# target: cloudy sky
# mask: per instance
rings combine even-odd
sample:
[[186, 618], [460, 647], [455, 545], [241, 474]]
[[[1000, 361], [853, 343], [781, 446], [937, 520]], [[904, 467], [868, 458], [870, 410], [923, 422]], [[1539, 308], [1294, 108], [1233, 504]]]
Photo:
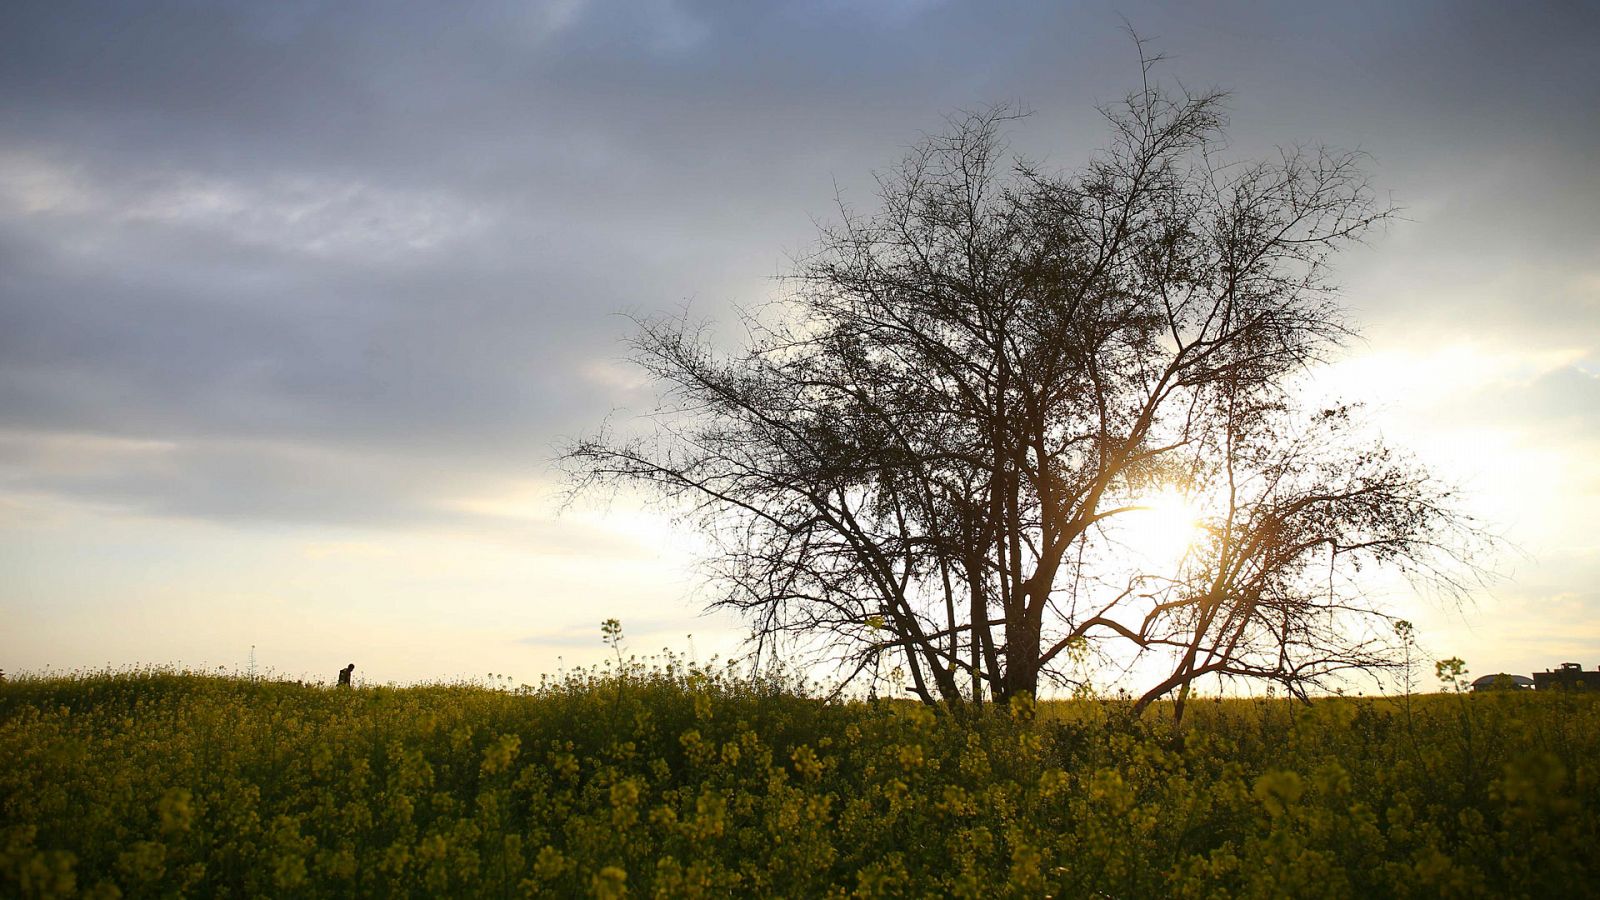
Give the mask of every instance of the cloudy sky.
[[458, 4], [293, 0], [240, 3], [11, 1], [0, 6], [0, 632], [0, 670], [162, 663], [245, 666], [328, 679], [348, 660], [374, 682], [511, 674], [519, 680], [599, 656], [599, 620], [620, 617], [632, 649], [728, 653], [737, 624], [698, 615], [690, 540], [626, 499], [560, 512], [550, 457], [559, 443], [648, 398], [621, 360], [625, 313], [691, 308], [711, 317], [770, 295], [790, 253], [806, 248], [835, 196], [870, 203], [871, 177], [953, 110], [1016, 100], [1035, 112], [1011, 136], [1027, 155], [1070, 168], [1104, 140], [1093, 104], [1118, 98], [1138, 76], [1123, 17], [1170, 57], [1166, 72], [1190, 85], [1230, 89], [1233, 148], [1245, 156], [1297, 141], [1363, 149], [1405, 217], [1339, 267], [1365, 340], [1323, 377], [1341, 392], [1371, 400], [1387, 434], [1469, 489], [1474, 510], [1510, 540], [1497, 581], [1460, 612], [1398, 592], [1430, 652], [1465, 657], [1473, 672], [1527, 672], [1570, 659], [1600, 665], [1600, 94], [1600, 6], [1580, 3], [1043, 3], [534, 0]]

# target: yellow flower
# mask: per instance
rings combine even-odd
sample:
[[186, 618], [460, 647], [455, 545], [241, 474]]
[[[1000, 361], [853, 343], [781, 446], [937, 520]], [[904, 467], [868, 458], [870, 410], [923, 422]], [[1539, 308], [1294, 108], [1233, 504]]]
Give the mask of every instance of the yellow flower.
[[501, 736], [485, 749], [481, 769], [484, 774], [493, 774], [506, 770], [515, 759], [519, 751], [521, 742], [519, 736], [510, 734]]
[[534, 875], [541, 880], [548, 881], [558, 878], [567, 869], [567, 861], [561, 852], [548, 845], [541, 849], [536, 858], [533, 868]]
[[158, 810], [163, 835], [190, 830], [193, 817], [192, 794], [188, 789], [174, 787], [167, 790], [159, 801]]
[[791, 753], [791, 759], [795, 767], [795, 771], [806, 781], [815, 782], [822, 776], [822, 765], [814, 751], [806, 745], [800, 745]]
[[615, 866], [605, 866], [593, 878], [591, 882], [591, 889], [594, 897], [598, 900], [618, 900], [626, 896], [626, 873], [622, 868]]
[[1273, 771], [1262, 775], [1255, 781], [1252, 791], [1253, 796], [1265, 807], [1269, 814], [1275, 817], [1285, 814], [1292, 805], [1300, 799], [1304, 791], [1304, 784], [1299, 775], [1291, 771]]

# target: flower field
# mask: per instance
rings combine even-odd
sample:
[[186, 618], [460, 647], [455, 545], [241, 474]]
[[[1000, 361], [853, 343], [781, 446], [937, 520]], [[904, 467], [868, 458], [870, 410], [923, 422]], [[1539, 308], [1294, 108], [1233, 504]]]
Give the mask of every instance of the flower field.
[[0, 896], [421, 896], [508, 896], [1525, 897], [1582, 896], [1600, 880], [1600, 698], [1581, 694], [1428, 695], [1414, 698], [1192, 701], [1181, 733], [1162, 710], [1135, 722], [1115, 700], [1022, 704], [961, 723], [908, 703], [826, 703], [774, 685], [732, 679], [671, 663], [579, 674], [518, 692], [466, 685], [342, 690], [294, 683], [159, 672], [14, 679], [0, 684]]

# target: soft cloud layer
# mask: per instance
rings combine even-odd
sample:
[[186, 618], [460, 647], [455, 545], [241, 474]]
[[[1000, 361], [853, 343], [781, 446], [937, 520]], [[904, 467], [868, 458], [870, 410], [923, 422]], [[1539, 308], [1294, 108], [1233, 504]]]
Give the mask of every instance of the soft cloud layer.
[[1432, 643], [1484, 666], [1524, 671], [1573, 654], [1600, 663], [1600, 643], [1575, 624], [1598, 615], [1600, 460], [1600, 180], [1595, 179], [1600, 83], [1591, 63], [1600, 14], [1583, 4], [1210, 4], [720, 3], [563, 0], [456, 5], [281, 3], [8, 3], [0, 11], [0, 532], [0, 606], [20, 624], [0, 636], [0, 668], [186, 658], [242, 663], [248, 644], [273, 644], [281, 660], [319, 672], [351, 653], [378, 679], [542, 668], [600, 618], [625, 613], [651, 633], [731, 634], [732, 622], [696, 623], [684, 564], [691, 547], [619, 499], [610, 514], [556, 515], [550, 451], [616, 406], [643, 405], [643, 385], [619, 363], [620, 312], [693, 306], [709, 316], [768, 295], [788, 253], [803, 249], [834, 198], [871, 203], [871, 175], [952, 109], [1018, 99], [1036, 112], [1014, 134], [1015, 148], [1050, 165], [1075, 166], [1103, 137], [1092, 104], [1117, 97], [1137, 73], [1120, 16], [1154, 39], [1186, 83], [1234, 89], [1234, 146], [1243, 155], [1298, 141], [1363, 147], [1407, 217], [1341, 269], [1367, 339], [1327, 380], [1340, 391], [1372, 398], [1390, 430], [1468, 485], [1523, 551], [1502, 566], [1514, 575], [1464, 616], [1435, 615]]

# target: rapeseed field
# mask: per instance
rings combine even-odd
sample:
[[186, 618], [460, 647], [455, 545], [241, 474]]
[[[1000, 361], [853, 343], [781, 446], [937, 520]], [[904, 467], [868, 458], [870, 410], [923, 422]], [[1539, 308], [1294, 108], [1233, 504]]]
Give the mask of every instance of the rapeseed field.
[[670, 661], [579, 673], [516, 691], [478, 685], [338, 689], [279, 681], [155, 671], [12, 679], [0, 684], [0, 895], [30, 897], [625, 897], [1544, 897], [1592, 895], [1600, 875], [1600, 698], [1574, 693], [1319, 699], [1308, 706], [1275, 699], [1192, 701], [1181, 731], [1160, 708], [1137, 721], [1114, 699], [1022, 704], [959, 719], [904, 702], [825, 702], [775, 682], [751, 682]]

